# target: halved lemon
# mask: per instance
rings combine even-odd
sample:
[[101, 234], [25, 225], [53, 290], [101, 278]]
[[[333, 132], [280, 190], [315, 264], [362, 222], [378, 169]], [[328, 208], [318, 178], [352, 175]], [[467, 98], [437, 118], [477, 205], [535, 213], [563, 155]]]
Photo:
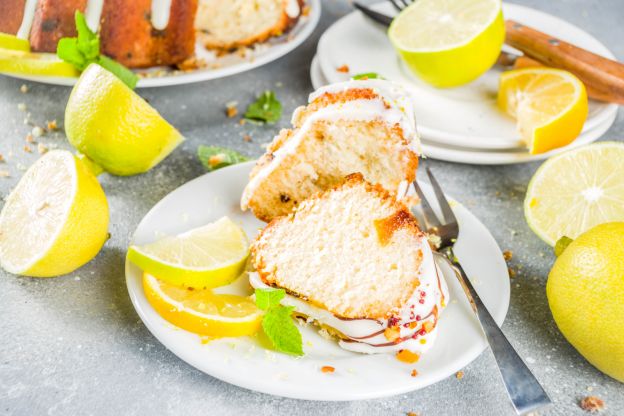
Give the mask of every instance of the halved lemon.
[[542, 153], [571, 143], [581, 132], [588, 113], [588, 99], [584, 84], [574, 75], [566, 71], [549, 68], [526, 68], [504, 72], [501, 76], [498, 95], [498, 106], [509, 115], [516, 119], [519, 132], [529, 148], [531, 154]]
[[451, 1], [429, 0], [418, 0], [401, 12], [393, 21], [388, 32], [389, 37], [394, 46], [412, 71], [425, 81], [437, 87], [453, 87], [467, 83], [477, 78], [489, 69], [496, 61], [501, 50], [505, 35], [505, 29], [500, 0], [455, 0]]
[[169, 284], [145, 272], [143, 276], [143, 286], [148, 301], [163, 318], [175, 325], [190, 332], [213, 337], [232, 337], [250, 335], [258, 331], [260, 327], [262, 318], [262, 312], [250, 298], [235, 295], [223, 294], [214, 294], [210, 289], [198, 289], [184, 288]]
[[244, 272], [249, 250], [248, 240], [244, 231], [227, 217], [223, 217], [217, 221], [175, 236], [166, 237], [153, 243], [141, 246], [131, 245], [128, 251], [128, 258], [146, 272], [155, 275], [160, 279], [173, 285], [196, 288], [212, 288], [225, 285], [230, 283]]
[[30, 44], [28, 40], [20, 38], [14, 35], [9, 34], [0, 32], [0, 48], [28, 52], [30, 51]]
[[531, 229], [548, 244], [553, 246], [563, 235], [573, 239], [599, 224], [617, 221], [624, 222], [624, 163], [624, 144], [616, 142], [601, 142], [578, 148], [550, 158], [538, 169], [529, 183], [524, 204], [525, 217]]
[[98, 181], [88, 168], [68, 150], [53, 150], [44, 155], [28, 169], [18, 184], [8, 197], [0, 215], [0, 263], [5, 270], [15, 274], [39, 277], [50, 277], [69, 273], [94, 258], [108, 238], [109, 209], [105, 195]]
[[59, 76], [64, 77], [76, 77], [80, 74], [73, 65], [59, 59], [55, 54], [45, 53], [33, 53], [10, 49], [0, 48], [0, 72], [14, 73], [18, 74], [29, 75]]

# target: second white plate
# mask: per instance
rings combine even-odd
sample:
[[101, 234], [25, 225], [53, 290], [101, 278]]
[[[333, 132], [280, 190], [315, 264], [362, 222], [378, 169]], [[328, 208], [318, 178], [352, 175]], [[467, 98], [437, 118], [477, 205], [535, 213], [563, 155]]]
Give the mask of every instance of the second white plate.
[[[301, 327], [306, 355], [298, 359], [266, 349], [255, 338], [249, 337], [221, 339], [204, 344], [198, 336], [175, 327], [159, 316], [146, 299], [141, 282], [142, 272], [127, 260], [126, 265], [126, 282], [134, 307], [149, 330], [172, 352], [193, 366], [210, 375], [230, 383], [253, 390], [276, 395], [309, 400], [346, 400], [367, 399], [398, 394], [422, 388], [452, 375], [475, 359], [488, 345], [457, 280], [445, 264], [441, 264], [450, 292], [451, 300], [440, 317], [439, 335], [432, 348], [416, 365], [408, 365], [387, 354], [365, 355], [341, 350], [335, 341], [322, 338], [314, 326]], [[155, 205], [139, 224], [133, 239], [136, 244], [144, 244], [166, 235], [176, 234], [213, 221], [225, 215], [241, 225], [252, 239], [264, 225], [250, 213], [240, 211], [239, 200], [254, 162], [250, 162], [222, 169], [191, 181], [172, 192]], [[510, 292], [508, 272], [499, 247], [485, 226], [465, 207], [455, 203], [453, 209], [460, 223], [461, 231], [456, 247], [456, 253], [484, 302], [498, 323], [502, 323], [508, 308]], [[244, 276], [231, 289], [243, 294], [249, 287]], [[332, 366], [337, 370], [331, 375], [320, 371], [321, 366]], [[419, 375], [413, 378], [410, 374], [415, 367]], [[431, 188], [424, 185], [425, 192], [431, 194]]]
[[[343, 81], [358, 73], [376, 72], [388, 79], [402, 83], [413, 92], [415, 109], [419, 130], [423, 137], [433, 143], [470, 149], [513, 149], [522, 145], [513, 120], [501, 112], [496, 105], [496, 98], [500, 68], [494, 67], [479, 79], [462, 87], [447, 89], [439, 89], [429, 86], [411, 73], [398, 57], [383, 28], [371, 22], [359, 12], [353, 12], [334, 23], [323, 35], [319, 41], [317, 53], [321, 69], [328, 82], [333, 83]], [[613, 54], [600, 42], [582, 29], [556, 17], [530, 8], [504, 2], [503, 11], [505, 17], [531, 26], [601, 55], [614, 59]], [[583, 131], [588, 132], [611, 118], [617, 111], [618, 105], [590, 101], [590, 112]], [[373, 6], [377, 10], [390, 15], [395, 13], [389, 1]], [[349, 73], [337, 71], [340, 66], [348, 65]]]

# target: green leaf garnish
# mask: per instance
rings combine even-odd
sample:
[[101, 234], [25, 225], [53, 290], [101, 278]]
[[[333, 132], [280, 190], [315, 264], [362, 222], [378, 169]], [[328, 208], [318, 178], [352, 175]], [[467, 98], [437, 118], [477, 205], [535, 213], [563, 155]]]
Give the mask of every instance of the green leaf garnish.
[[244, 116], [247, 119], [253, 121], [257, 121], [269, 123], [274, 123], [281, 118], [282, 110], [282, 106], [275, 96], [274, 92], [267, 90], [257, 99], [257, 101], [249, 105]]
[[302, 337], [291, 316], [294, 309], [292, 306], [284, 306], [279, 303], [285, 295], [285, 291], [282, 289], [267, 288], [267, 289], [255, 289], [256, 303], [259, 308], [266, 311], [262, 321], [262, 327], [264, 332], [272, 343], [276, 350], [289, 354], [298, 356], [303, 355]]
[[256, 304], [260, 309], [264, 310], [268, 310], [272, 307], [280, 304], [281, 299], [283, 299], [285, 295], [285, 289], [267, 288], [269, 289], [256, 289], [255, 292], [256, 300]]
[[90, 63], [97, 63], [117, 76], [130, 88], [134, 89], [138, 80], [138, 76], [121, 64], [112, 59], [100, 54], [100, 43], [99, 36], [90, 30], [84, 16], [80, 11], [76, 11], [75, 16], [75, 22], [78, 36], [75, 38], [63, 38], [59, 40], [57, 47], [57, 56], [61, 59], [75, 66], [79, 71], [83, 71]]
[[363, 73], [357, 74], [352, 77], [353, 80], [368, 79], [386, 79], [377, 73], [373, 72], [368, 72], [370, 73]]
[[209, 172], [223, 167], [243, 162], [248, 161], [248, 158], [233, 150], [226, 148], [215, 146], [208, 146], [200, 145], [198, 148], [198, 157], [203, 165]]

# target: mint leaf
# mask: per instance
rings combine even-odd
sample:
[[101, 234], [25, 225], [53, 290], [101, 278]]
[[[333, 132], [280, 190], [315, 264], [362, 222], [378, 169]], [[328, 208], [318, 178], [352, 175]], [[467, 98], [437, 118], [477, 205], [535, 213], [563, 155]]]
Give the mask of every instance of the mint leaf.
[[361, 73], [353, 76], [352, 78], [353, 80], [368, 79], [385, 79], [377, 73], [373, 72], [368, 72], [370, 73]]
[[216, 146], [208, 146], [200, 145], [198, 148], [198, 157], [203, 165], [209, 172], [226, 166], [243, 162], [249, 160], [248, 158], [233, 150]]
[[87, 24], [85, 17], [80, 11], [75, 11], [75, 22], [78, 36], [77, 39], [77, 44], [78, 50], [82, 53], [86, 60], [91, 61], [96, 60], [100, 53], [100, 45], [99, 38], [95, 33], [91, 31]]
[[84, 56], [79, 50], [77, 45], [78, 41], [77, 38], [63, 38], [58, 41], [57, 47], [57, 56], [64, 61], [72, 64], [80, 71], [84, 70], [88, 63]]
[[302, 337], [291, 316], [294, 307], [278, 305], [270, 308], [264, 316], [262, 322], [262, 328], [277, 350], [286, 353], [299, 356], [303, 354], [302, 341]]
[[268, 310], [272, 307], [280, 304], [281, 299], [283, 299], [285, 295], [285, 289], [267, 288], [265, 289], [255, 289], [256, 304], [260, 309], [264, 310]]
[[106, 56], [102, 55], [98, 57], [97, 63], [115, 75], [130, 88], [134, 89], [139, 79], [139, 77], [133, 72], [121, 64], [114, 60]]
[[79, 71], [83, 71], [89, 64], [94, 63], [98, 64], [115, 75], [130, 88], [134, 89], [139, 79], [137, 75], [121, 64], [106, 56], [100, 55], [100, 43], [99, 36], [90, 30], [84, 16], [80, 11], [76, 11], [75, 16], [75, 22], [78, 36], [75, 38], [63, 38], [59, 40], [57, 47], [57, 56], [64, 61], [70, 63], [76, 67]]
[[282, 106], [275, 96], [274, 92], [268, 90], [258, 97], [257, 101], [249, 105], [244, 116], [248, 120], [265, 122], [268, 123], [273, 123], [279, 120], [282, 114]]

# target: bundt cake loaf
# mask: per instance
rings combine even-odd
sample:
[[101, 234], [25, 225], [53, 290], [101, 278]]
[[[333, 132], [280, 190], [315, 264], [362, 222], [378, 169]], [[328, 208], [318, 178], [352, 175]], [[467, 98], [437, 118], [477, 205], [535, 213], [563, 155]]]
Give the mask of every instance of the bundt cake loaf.
[[272, 36], [277, 36], [282, 34], [296, 22], [302, 13], [303, 0], [200, 0], [195, 23], [196, 28], [200, 31], [200, 40], [207, 48], [218, 49], [231, 49], [242, 46], [247, 46], [257, 42], [262, 42]]
[[367, 181], [378, 184], [389, 190], [396, 191], [398, 187], [414, 180], [418, 162], [418, 141], [411, 99], [403, 88], [389, 81], [375, 79], [350, 81], [324, 87], [310, 95], [308, 105], [295, 110], [292, 121], [293, 129], [282, 130], [269, 146], [266, 152], [251, 172], [250, 180], [244, 191], [241, 202], [242, 209], [251, 208], [255, 216], [267, 222], [278, 216], [287, 214], [300, 202], [320, 191], [330, 188], [343, 181], [345, 176], [352, 173], [361, 173]]
[[30, 40], [32, 50], [36, 52], [55, 52], [59, 38], [76, 36], [74, 16], [76, 10], [83, 12], [90, 28], [94, 31], [100, 33], [102, 52], [127, 66], [136, 68], [180, 63], [194, 54], [195, 42], [194, 22], [197, 6], [197, 0], [1, 0], [0, 5], [0, 32], [14, 34]]
[[430, 347], [436, 332], [438, 317], [448, 301], [448, 289], [436, 265], [426, 237], [420, 230], [414, 217], [406, 205], [380, 186], [367, 183], [360, 174], [348, 175], [344, 183], [300, 203], [291, 214], [272, 220], [251, 245], [251, 261], [255, 271], [250, 278], [251, 285], [257, 288], [275, 287], [285, 289], [288, 294], [282, 303], [293, 306], [297, 314], [315, 321], [341, 339], [342, 348], [369, 353], [406, 349], [418, 353]]

